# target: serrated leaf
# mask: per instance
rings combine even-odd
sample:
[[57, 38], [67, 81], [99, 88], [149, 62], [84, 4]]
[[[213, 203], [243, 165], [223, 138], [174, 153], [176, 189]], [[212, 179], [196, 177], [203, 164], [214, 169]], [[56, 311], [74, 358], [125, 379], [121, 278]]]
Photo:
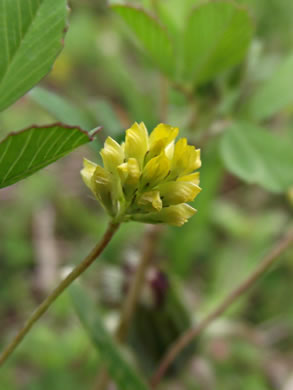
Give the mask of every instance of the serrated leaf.
[[79, 146], [89, 142], [93, 139], [88, 133], [77, 127], [72, 127], [61, 124], [54, 124], [49, 126], [33, 126], [25, 130], [9, 134], [0, 144], [0, 188], [8, 186], [27, 177], [35, 172], [61, 158]]
[[249, 183], [256, 183], [268, 190], [274, 192], [282, 192], [286, 191], [293, 186], [293, 145], [288, 137], [281, 137], [255, 125], [243, 122], [239, 122], [234, 124], [231, 128], [227, 129], [222, 138], [220, 146], [221, 155], [227, 169], [234, 174]]
[[202, 4], [194, 8], [187, 22], [184, 34], [184, 76], [187, 80], [191, 80], [199, 84], [210, 80], [219, 73], [241, 62], [246, 53], [252, 37], [253, 29], [252, 22], [246, 10], [229, 1], [214, 1]]
[[116, 5], [118, 4], [110, 6], [114, 11], [121, 16], [133, 33], [143, 48], [151, 58], [160, 68], [164, 72], [170, 75], [174, 70], [174, 66], [173, 49], [171, 41], [168, 36], [166, 31], [162, 25], [152, 16], [142, 9], [127, 5]]
[[0, 0], [0, 46], [1, 50], [0, 69], [0, 111], [12, 104], [49, 72], [55, 59], [62, 47], [62, 41], [66, 24], [67, 7], [66, 0]]
[[280, 66], [274, 73], [255, 93], [244, 108], [245, 115], [246, 115], [253, 120], [263, 120], [273, 115], [287, 106], [293, 105], [293, 54], [292, 54], [286, 58]]
[[120, 390], [147, 390], [148, 388], [131, 367], [126, 361], [115, 342], [105, 328], [95, 306], [79, 285], [75, 283], [69, 289], [76, 311], [82, 323], [90, 338], [100, 354], [103, 362], [107, 368], [112, 379]]

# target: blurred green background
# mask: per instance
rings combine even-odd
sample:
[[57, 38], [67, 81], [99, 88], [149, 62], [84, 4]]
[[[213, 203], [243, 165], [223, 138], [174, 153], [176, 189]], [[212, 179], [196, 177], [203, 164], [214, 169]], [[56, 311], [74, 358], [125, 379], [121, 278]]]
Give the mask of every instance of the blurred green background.
[[[57, 283], [64, 271], [82, 259], [101, 236], [107, 223], [107, 217], [82, 183], [79, 173], [83, 157], [98, 161], [98, 149], [108, 134], [121, 141], [125, 129], [135, 121], [144, 121], [149, 130], [161, 121], [180, 127], [181, 133], [202, 150], [201, 186], [203, 190], [194, 203], [199, 213], [181, 228], [163, 227], [156, 257], [176, 286], [176, 292], [192, 323], [212, 308], [258, 264], [262, 257], [288, 228], [292, 220], [293, 202], [292, 191], [268, 192], [260, 181], [248, 183], [230, 173], [219, 147], [219, 137], [230, 122], [236, 118], [250, 95], [271, 77], [285, 57], [292, 56], [293, 32], [293, 2], [289, 0], [239, 0], [252, 17], [255, 31], [253, 40], [242, 62], [202, 85], [196, 90], [194, 102], [172, 82], [162, 75], [146, 54], [138, 46], [126, 26], [104, 1], [76, 0], [70, 2], [69, 26], [64, 47], [51, 72], [40, 84], [15, 104], [3, 112], [0, 118], [1, 136], [33, 124], [46, 124], [58, 120], [88, 129], [103, 125], [103, 130], [93, 145], [80, 148], [62, 160], [19, 183], [0, 191], [0, 348], [4, 347], [36, 306]], [[278, 267], [266, 276], [249, 295], [242, 299], [208, 329], [197, 344], [194, 352], [179, 371], [162, 385], [162, 389], [215, 390], [293, 390], [293, 307], [291, 303], [293, 268], [291, 248], [283, 257]], [[0, 372], [0, 390], [76, 390], [93, 388], [102, 358], [91, 344], [74, 311], [70, 297], [65, 292], [35, 328]], [[142, 245], [144, 226], [133, 222], [123, 225], [99, 263], [83, 276], [83, 284], [89, 286], [97, 306], [109, 321], [118, 311], [103, 300], [103, 284], [115, 284], [115, 279], [101, 283], [109, 264], [119, 270], [122, 263], [137, 255]], [[293, 153], [293, 97], [291, 103], [261, 120], [262, 124], [274, 134], [290, 138]], [[131, 1], [172, 20], [200, 2], [196, 0]], [[293, 65], [286, 83], [293, 88]]]

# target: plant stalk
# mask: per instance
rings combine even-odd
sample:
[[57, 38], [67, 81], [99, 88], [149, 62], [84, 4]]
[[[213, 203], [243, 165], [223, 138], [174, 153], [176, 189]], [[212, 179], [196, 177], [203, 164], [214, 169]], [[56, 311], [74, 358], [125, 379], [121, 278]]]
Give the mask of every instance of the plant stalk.
[[119, 224], [110, 223], [102, 239], [82, 262], [74, 268], [72, 272], [68, 275], [38, 307], [24, 325], [22, 329], [20, 330], [12, 341], [2, 353], [0, 356], [0, 367], [1, 367], [27, 334], [33, 326], [38, 320], [48, 309], [51, 305], [62, 293], [72, 282], [86, 270], [103, 251], [106, 247], [112, 238], [119, 226]]

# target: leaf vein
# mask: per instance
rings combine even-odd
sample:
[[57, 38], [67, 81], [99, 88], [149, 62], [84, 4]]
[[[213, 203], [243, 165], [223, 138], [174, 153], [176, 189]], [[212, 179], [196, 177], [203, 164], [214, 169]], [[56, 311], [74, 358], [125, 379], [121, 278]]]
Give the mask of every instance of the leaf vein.
[[17, 159], [16, 159], [7, 171], [5, 176], [2, 178], [1, 185], [4, 182], [9, 175], [10, 173], [17, 164], [20, 159], [23, 155], [27, 148], [32, 137], [34, 130], [32, 130], [29, 136], [28, 136], [26, 141], [22, 149], [18, 155]]

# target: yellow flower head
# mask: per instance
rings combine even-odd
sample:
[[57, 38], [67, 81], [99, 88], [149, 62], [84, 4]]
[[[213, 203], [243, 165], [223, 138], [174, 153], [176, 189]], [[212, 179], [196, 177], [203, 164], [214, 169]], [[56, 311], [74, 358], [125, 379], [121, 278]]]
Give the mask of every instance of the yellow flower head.
[[104, 168], [85, 159], [81, 174], [84, 181], [104, 208], [108, 212], [115, 222], [121, 222], [131, 220], [149, 223], [165, 223], [177, 226], [181, 226], [197, 211], [185, 202], [193, 201], [201, 189], [199, 185], [199, 172], [193, 172], [201, 166], [200, 150], [191, 145], [187, 145], [187, 141], [184, 137], [175, 144], [175, 139], [178, 134], [178, 128], [163, 124], [159, 124], [149, 135], [144, 123], [134, 123], [126, 132], [125, 144], [120, 145], [109, 136], [106, 140], [101, 153]]

